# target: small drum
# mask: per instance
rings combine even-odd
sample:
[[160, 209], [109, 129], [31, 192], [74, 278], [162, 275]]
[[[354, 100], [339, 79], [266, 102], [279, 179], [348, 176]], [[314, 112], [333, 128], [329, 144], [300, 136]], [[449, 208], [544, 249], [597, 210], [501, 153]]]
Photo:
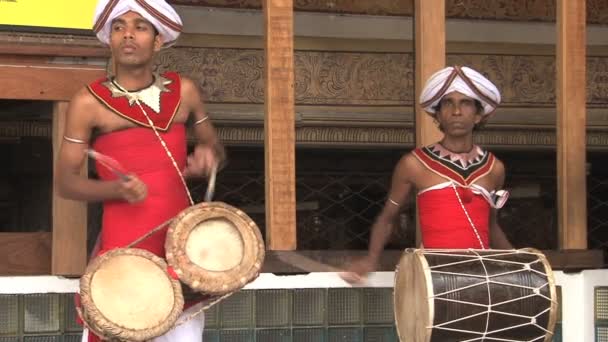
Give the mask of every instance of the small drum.
[[397, 330], [401, 341], [425, 342], [436, 341], [551, 341], [556, 320], [557, 297], [552, 269], [542, 253], [533, 249], [511, 250], [453, 250], [407, 249], [402, 256], [395, 274], [394, 305]]
[[81, 304], [80, 313], [82, 318], [93, 333], [105, 339], [137, 341], [145, 341], [164, 334], [171, 329], [182, 312], [184, 303], [180, 282], [169, 275], [165, 261], [147, 250], [132, 248], [112, 250], [96, 258], [90, 263], [80, 281], [80, 290]]
[[207, 295], [218, 296], [228, 294], [240, 289], [257, 277], [262, 266], [265, 254], [264, 243], [257, 225], [243, 211], [221, 202], [204, 202], [188, 208], [181, 212], [173, 221], [168, 230], [165, 247], [167, 262], [173, 268], [180, 279], [193, 290]]

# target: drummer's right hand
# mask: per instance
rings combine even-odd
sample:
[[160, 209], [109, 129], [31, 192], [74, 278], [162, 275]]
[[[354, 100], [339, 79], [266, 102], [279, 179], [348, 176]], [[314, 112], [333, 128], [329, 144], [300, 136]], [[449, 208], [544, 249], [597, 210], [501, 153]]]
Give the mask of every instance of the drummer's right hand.
[[351, 284], [361, 284], [366, 280], [367, 274], [374, 271], [377, 267], [377, 261], [369, 256], [365, 256], [352, 262], [347, 268], [346, 271], [339, 274], [341, 278]]
[[147, 188], [146, 184], [142, 181], [134, 174], [130, 174], [124, 179], [118, 181], [118, 191], [122, 199], [130, 203], [135, 203], [143, 201], [147, 196]]

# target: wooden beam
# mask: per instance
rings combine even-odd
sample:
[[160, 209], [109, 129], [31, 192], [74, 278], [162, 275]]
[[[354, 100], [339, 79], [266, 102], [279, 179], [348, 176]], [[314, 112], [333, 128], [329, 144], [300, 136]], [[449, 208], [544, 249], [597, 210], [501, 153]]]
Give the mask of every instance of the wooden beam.
[[265, 89], [265, 152], [266, 216], [266, 240], [268, 248], [272, 250], [296, 250], [295, 189], [295, 123], [294, 78], [293, 21], [293, 0], [264, 0], [264, 7], [266, 68], [265, 73], [266, 84]]
[[[75, 276], [80, 275], [84, 272], [86, 266], [87, 256], [87, 247], [86, 243], [87, 235], [87, 207], [85, 202], [68, 200], [63, 198], [58, 195], [56, 187], [54, 185], [52, 203], [52, 244], [53, 248], [52, 259], [52, 274], [57, 275]], [[65, 122], [68, 102], [55, 102], [53, 112], [53, 129], [52, 136], [54, 168], [55, 170], [57, 162], [59, 149], [63, 140]], [[83, 175], [87, 174], [86, 162], [82, 170]], [[54, 177], [56, 177], [56, 172], [54, 172]]]
[[96, 79], [105, 76], [105, 70], [101, 68], [89, 66], [67, 65], [28, 65], [16, 64], [0, 64], [0, 99], [20, 99], [39, 100], [68, 101], [80, 89]]
[[51, 233], [45, 232], [37, 232], [35, 233], [0, 233], [0, 264], [0, 275], [5, 276], [12, 275], [16, 276], [25, 275], [46, 275], [50, 274], [51, 268]]
[[445, 24], [445, 0], [415, 0], [415, 90], [416, 114], [415, 118], [416, 132], [416, 146], [424, 146], [436, 142], [442, 138], [442, 134], [433, 120], [423, 109], [419, 104], [420, 95], [427, 79], [434, 73], [440, 69], [445, 67], [446, 59]]
[[88, 57], [110, 57], [110, 51], [107, 47], [101, 46], [79, 46], [65, 45], [43, 44], [30, 44], [8, 43], [0, 43], [0, 54], [23, 55], [45, 56]]
[[[308, 251], [273, 251], [267, 252], [264, 264], [261, 271], [268, 273], [299, 273], [322, 272], [335, 272], [344, 270], [345, 266], [353, 260], [365, 256], [368, 251], [360, 250], [310, 250]], [[565, 250], [561, 251], [543, 250], [544, 254], [554, 270], [573, 271], [578, 271], [586, 269], [598, 269], [604, 267], [603, 250]], [[394, 271], [403, 252], [402, 250], [385, 250], [380, 258], [377, 271]]]
[[587, 249], [586, 152], [586, 1], [557, 0], [557, 7], [557, 85], [556, 89], [557, 97], [557, 158], [558, 180], [558, 215], [559, 245], [560, 249]]
[[[445, 67], [446, 59], [445, 25], [445, 0], [415, 0], [414, 5], [415, 39], [415, 128], [416, 146], [419, 147], [429, 145], [440, 140], [443, 135], [435, 123], [432, 117], [426, 113], [419, 103], [420, 94], [428, 78], [434, 73], [440, 69]], [[416, 245], [419, 246], [421, 242], [421, 233], [417, 219], [416, 236]]]

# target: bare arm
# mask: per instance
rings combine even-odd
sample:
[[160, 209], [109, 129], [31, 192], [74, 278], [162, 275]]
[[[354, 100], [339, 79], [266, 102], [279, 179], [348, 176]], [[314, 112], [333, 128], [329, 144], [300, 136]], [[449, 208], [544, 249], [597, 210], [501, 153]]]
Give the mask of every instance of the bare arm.
[[209, 168], [211, 164], [220, 165], [225, 158], [225, 152], [223, 147], [219, 140], [216, 131], [207, 114], [199, 91], [195, 84], [190, 79], [182, 78], [182, 85], [183, 97], [189, 111], [193, 115], [194, 123], [194, 134], [197, 140], [194, 153], [189, 160], [189, 166], [186, 175], [191, 176], [201, 175], [199, 170], [205, 170]]
[[368, 255], [354, 262], [346, 268], [348, 270], [340, 275], [346, 281], [352, 283], [360, 283], [366, 274], [375, 270], [377, 266], [380, 256], [392, 232], [394, 223], [407, 199], [413, 185], [410, 179], [410, 175], [414, 156], [408, 154], [401, 159], [395, 168], [393, 174], [391, 188], [388, 195], [388, 198], [381, 212], [372, 226]]
[[83, 89], [76, 94], [69, 105], [66, 116], [65, 136], [85, 143], [79, 143], [62, 139], [56, 170], [57, 174], [56, 185], [61, 196], [70, 199], [84, 201], [101, 201], [115, 199], [124, 199], [133, 202], [143, 199], [131, 194], [131, 188], [139, 190], [143, 185], [135, 179], [126, 182], [122, 181], [104, 181], [89, 179], [87, 175], [82, 175], [80, 170], [87, 159], [86, 151], [95, 122], [96, 101], [87, 90]]
[[[504, 233], [497, 221], [497, 209], [492, 209], [490, 213], [490, 244], [491, 248], [498, 249], [512, 249], [513, 247]], [[498, 159], [495, 165], [496, 189], [500, 189], [504, 186], [505, 172], [504, 165]]]
[[399, 162], [395, 168], [393, 175], [388, 197], [381, 212], [372, 226], [369, 249], [369, 257], [375, 262], [377, 262], [393, 230], [393, 226], [396, 221], [401, 209], [407, 200], [410, 191], [412, 187], [409, 177], [409, 168], [411, 167], [412, 155], [405, 155]]

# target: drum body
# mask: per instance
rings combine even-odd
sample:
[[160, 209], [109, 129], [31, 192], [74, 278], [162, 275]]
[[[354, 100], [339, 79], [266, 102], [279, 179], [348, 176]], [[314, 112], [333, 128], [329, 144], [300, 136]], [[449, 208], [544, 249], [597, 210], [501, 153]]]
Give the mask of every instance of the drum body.
[[171, 329], [182, 312], [184, 303], [179, 280], [173, 278], [169, 275], [166, 262], [152, 253], [145, 250], [133, 248], [111, 250], [93, 260], [80, 280], [80, 292], [81, 302], [80, 315], [90, 329], [97, 335], [108, 340], [131, 341], [145, 341], [164, 334]]
[[237, 291], [256, 278], [262, 266], [265, 254], [264, 243], [257, 225], [243, 211], [221, 202], [204, 202], [188, 208], [181, 212], [175, 219], [169, 227], [165, 246], [167, 262], [174, 269], [180, 280], [193, 290], [200, 293], [213, 296], [219, 296]]
[[407, 249], [402, 256], [395, 274], [394, 305], [397, 330], [401, 341], [423, 342], [438, 341], [444, 342], [455, 341], [551, 341], [556, 320], [557, 299], [553, 274], [550, 266], [542, 253], [533, 249], [511, 250], [449, 250]]

